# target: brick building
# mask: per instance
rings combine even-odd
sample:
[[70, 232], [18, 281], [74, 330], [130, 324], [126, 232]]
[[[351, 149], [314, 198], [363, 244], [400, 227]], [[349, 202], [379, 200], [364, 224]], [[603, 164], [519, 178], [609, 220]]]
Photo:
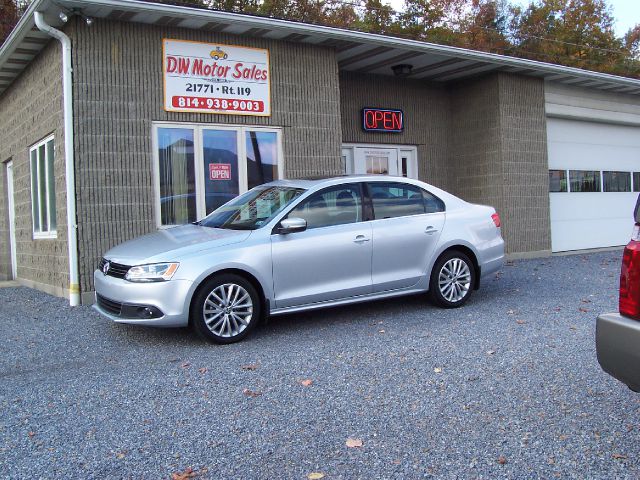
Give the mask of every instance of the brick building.
[[[473, 202], [492, 204], [501, 213], [508, 252], [514, 256], [543, 256], [553, 252], [626, 244], [630, 227], [630, 211], [640, 188], [640, 81], [566, 67], [443, 46], [286, 21], [127, 0], [35, 0], [0, 52], [0, 279], [16, 278], [23, 284], [88, 303], [92, 301], [92, 273], [103, 252], [115, 244], [166, 226], [195, 220], [233, 196], [269, 178], [351, 173], [384, 172], [419, 178]], [[60, 30], [69, 40], [69, 62], [65, 63], [62, 44], [50, 27]], [[64, 79], [65, 65], [73, 69]]]

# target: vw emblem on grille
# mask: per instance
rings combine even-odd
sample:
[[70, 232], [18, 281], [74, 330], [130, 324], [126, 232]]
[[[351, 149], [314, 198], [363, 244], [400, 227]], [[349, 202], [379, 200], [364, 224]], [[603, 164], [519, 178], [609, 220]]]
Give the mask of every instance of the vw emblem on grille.
[[106, 276], [108, 274], [110, 267], [110, 262], [107, 262], [103, 265], [102, 270], [103, 274]]

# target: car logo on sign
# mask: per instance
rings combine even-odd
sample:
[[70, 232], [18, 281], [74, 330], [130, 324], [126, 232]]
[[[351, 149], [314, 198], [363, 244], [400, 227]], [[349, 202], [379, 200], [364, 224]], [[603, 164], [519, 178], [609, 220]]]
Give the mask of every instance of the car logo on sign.
[[110, 267], [110, 262], [107, 262], [103, 265], [102, 270], [103, 274], [106, 276], [108, 274]]

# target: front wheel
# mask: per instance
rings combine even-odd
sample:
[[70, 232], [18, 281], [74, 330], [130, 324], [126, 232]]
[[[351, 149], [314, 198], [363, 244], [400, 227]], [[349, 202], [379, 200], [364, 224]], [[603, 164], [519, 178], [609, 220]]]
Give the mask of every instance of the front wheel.
[[209, 279], [199, 290], [192, 305], [191, 314], [192, 326], [199, 335], [207, 340], [217, 343], [226, 344], [239, 341], [246, 337], [255, 327], [259, 320], [261, 313], [261, 305], [259, 295], [251, 283], [241, 276], [230, 274], [223, 274]]
[[436, 305], [447, 308], [454, 308], [462, 306], [468, 299], [471, 295], [475, 281], [476, 274], [474, 266], [468, 256], [461, 252], [457, 251], [445, 252], [436, 262], [431, 273], [429, 292], [432, 300]]

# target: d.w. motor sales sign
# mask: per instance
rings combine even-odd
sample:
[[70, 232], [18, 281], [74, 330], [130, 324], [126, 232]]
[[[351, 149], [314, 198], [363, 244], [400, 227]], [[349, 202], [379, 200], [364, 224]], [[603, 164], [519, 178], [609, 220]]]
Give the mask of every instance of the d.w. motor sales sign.
[[270, 103], [270, 87], [269, 54], [268, 50], [227, 45], [163, 39], [164, 107], [166, 111], [270, 116], [271, 112]]

